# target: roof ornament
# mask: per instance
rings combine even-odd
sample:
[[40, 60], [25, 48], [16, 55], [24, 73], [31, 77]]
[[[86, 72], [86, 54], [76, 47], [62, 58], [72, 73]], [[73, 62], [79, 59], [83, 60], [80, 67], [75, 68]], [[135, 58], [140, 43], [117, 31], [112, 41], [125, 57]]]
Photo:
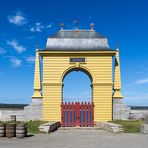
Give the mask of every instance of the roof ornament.
[[74, 29], [77, 30], [78, 30], [78, 20], [74, 20]]
[[36, 43], [36, 49], [40, 48], [39, 47], [38, 44], [38, 40]]
[[64, 23], [62, 21], [60, 24], [61, 30], [64, 30]]
[[119, 52], [119, 48], [117, 46], [116, 51]]
[[95, 27], [94, 23], [91, 23], [90, 26], [90, 30], [93, 31], [94, 31], [94, 25]]
[[116, 51], [120, 52], [119, 51], [119, 44], [117, 42], [116, 47]]

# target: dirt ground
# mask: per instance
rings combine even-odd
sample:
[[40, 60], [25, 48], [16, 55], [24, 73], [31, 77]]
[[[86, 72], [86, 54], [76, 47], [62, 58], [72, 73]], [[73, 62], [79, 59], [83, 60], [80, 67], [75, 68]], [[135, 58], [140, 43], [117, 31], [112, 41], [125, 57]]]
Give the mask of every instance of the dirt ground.
[[59, 130], [55, 132], [50, 134], [40, 134], [21, 139], [13, 138], [0, 138], [0, 148], [148, 148], [148, 135], [140, 134], [129, 134], [121, 133], [115, 134], [100, 130]]

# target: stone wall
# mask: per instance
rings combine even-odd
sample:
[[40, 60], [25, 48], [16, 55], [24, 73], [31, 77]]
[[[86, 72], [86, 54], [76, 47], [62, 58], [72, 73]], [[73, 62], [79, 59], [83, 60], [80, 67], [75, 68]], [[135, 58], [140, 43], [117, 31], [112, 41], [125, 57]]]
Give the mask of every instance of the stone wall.
[[22, 108], [0, 108], [0, 121], [10, 121], [11, 119], [11, 115], [16, 115], [17, 122], [18, 121], [22, 121], [37, 120], [41, 120], [42, 116], [42, 100], [40, 99], [36, 100], [34, 99], [31, 104]]
[[124, 105], [123, 99], [113, 99], [113, 120], [128, 120], [129, 119], [130, 111], [131, 113], [131, 108], [129, 107], [125, 104]]
[[42, 118], [42, 99], [33, 99], [31, 104], [25, 107], [24, 109], [25, 119], [26, 121], [31, 120], [41, 120]]
[[122, 99], [113, 99], [113, 120], [135, 120], [144, 119], [145, 114], [147, 114], [148, 116], [148, 107], [138, 107], [134, 109], [128, 106], [124, 103]]
[[[0, 121], [9, 121], [11, 119], [11, 115], [16, 115], [17, 121], [21, 121], [38, 120], [42, 120], [42, 99], [33, 99], [31, 104], [27, 106], [20, 108], [0, 108]], [[148, 108], [137, 109], [132, 109], [126, 105], [124, 104], [122, 99], [114, 99], [113, 102], [113, 120], [130, 120], [128, 119], [134, 120], [143, 119], [145, 114], [147, 114], [148, 116]]]
[[11, 115], [16, 115], [17, 120], [20, 121], [24, 121], [25, 117], [24, 113], [24, 109], [20, 109], [8, 108], [3, 108], [1, 109], [0, 110], [0, 121], [9, 121], [11, 119]]
[[144, 117], [147, 113], [148, 116], [148, 109], [142, 110], [134, 109], [133, 111], [132, 109], [129, 115], [129, 119], [136, 120], [140, 119], [144, 119]]

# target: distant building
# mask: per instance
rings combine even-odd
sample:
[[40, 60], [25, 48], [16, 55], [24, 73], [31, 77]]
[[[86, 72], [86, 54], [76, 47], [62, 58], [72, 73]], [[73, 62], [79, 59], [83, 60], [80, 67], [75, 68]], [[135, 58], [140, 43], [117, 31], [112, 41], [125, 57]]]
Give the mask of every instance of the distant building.
[[11, 115], [16, 115], [17, 116], [17, 120], [23, 121], [24, 119], [24, 115], [25, 117], [24, 112], [25, 105], [26, 106], [28, 105], [23, 104], [0, 104], [0, 121], [6, 121], [11, 120]]

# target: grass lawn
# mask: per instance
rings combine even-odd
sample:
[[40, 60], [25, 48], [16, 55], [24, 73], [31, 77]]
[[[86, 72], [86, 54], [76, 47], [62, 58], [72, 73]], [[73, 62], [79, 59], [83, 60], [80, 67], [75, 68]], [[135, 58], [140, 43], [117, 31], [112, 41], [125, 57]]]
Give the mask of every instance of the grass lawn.
[[[143, 121], [138, 120], [136, 121], [131, 121], [127, 120], [129, 121], [121, 120], [115, 120], [110, 122], [114, 123], [119, 124], [123, 126], [124, 131], [127, 133], [139, 133], [140, 131], [140, 125]], [[28, 131], [30, 134], [34, 134], [43, 133], [39, 131], [38, 127], [42, 124], [47, 123], [44, 121], [36, 120], [38, 121], [29, 121], [25, 123], [27, 123]], [[9, 122], [4, 122], [7, 123], [12, 123], [8, 121]]]
[[45, 123], [47, 122], [38, 120], [36, 121], [29, 121], [25, 123], [27, 123], [28, 131], [29, 133], [34, 134], [42, 133], [44, 132], [40, 132], [38, 128], [40, 125]]
[[140, 131], [140, 124], [143, 122], [139, 120], [135, 121], [131, 121], [127, 120], [129, 121], [121, 120], [115, 120], [110, 122], [115, 123], [122, 125], [125, 132], [128, 133], [139, 133]]
[[[44, 132], [40, 132], [38, 128], [40, 125], [46, 123], [45, 121], [39, 121], [41, 120], [34, 121], [30, 120], [30, 121], [24, 123], [27, 123], [27, 127], [28, 133], [33, 134], [43, 133]], [[0, 122], [1, 123], [7, 124], [12, 123], [16, 123], [14, 124], [20, 123], [22, 123], [18, 121], [14, 122], [12, 121], [8, 121], [6, 122]]]

